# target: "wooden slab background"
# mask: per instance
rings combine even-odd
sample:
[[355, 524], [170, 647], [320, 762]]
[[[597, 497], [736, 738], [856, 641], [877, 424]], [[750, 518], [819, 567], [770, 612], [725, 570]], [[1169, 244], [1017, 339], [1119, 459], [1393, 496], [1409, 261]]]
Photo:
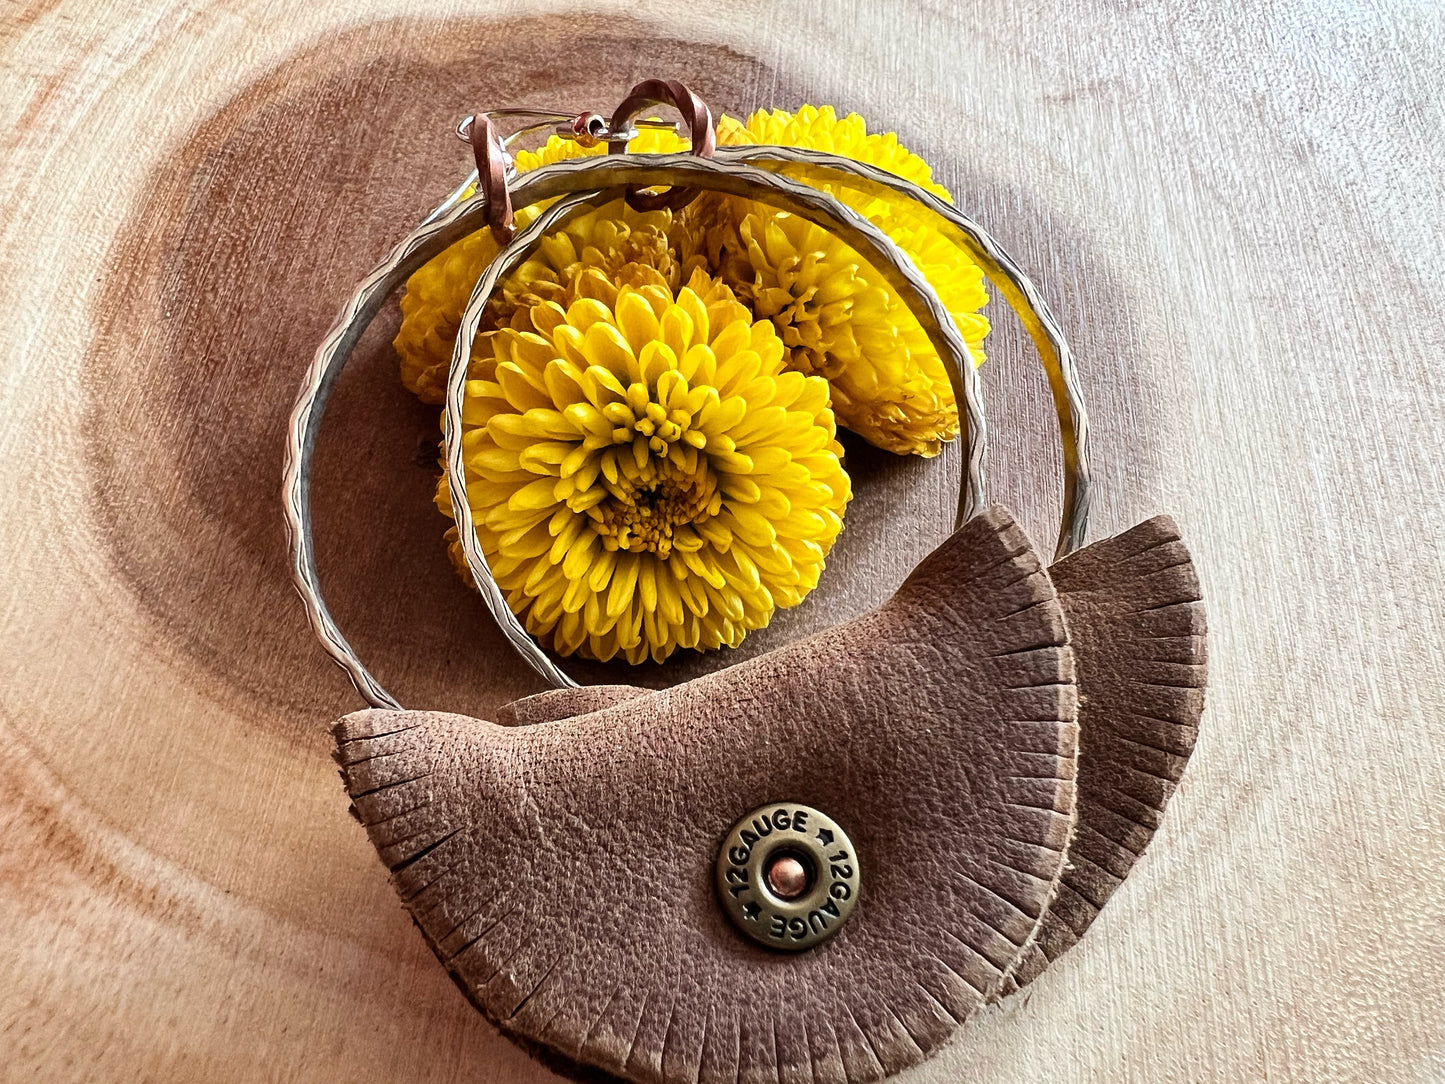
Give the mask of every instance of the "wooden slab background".
[[[312, 642], [285, 576], [278, 491], [283, 422], [311, 351], [353, 282], [465, 168], [451, 125], [474, 105], [609, 105], [640, 75], [680, 76], [727, 109], [829, 101], [895, 127], [1037, 278], [1066, 321], [1091, 397], [1099, 485], [1095, 536], [1171, 510], [1195, 549], [1211, 611], [1212, 692], [1197, 755], [1161, 835], [1087, 940], [1018, 1000], [988, 1012], [909, 1081], [1445, 1080], [1445, 666], [1442, 570], [1445, 121], [1440, 7], [1402, 2], [998, 3], [461, 4], [452, 0], [195, 0], [190, 4], [7, 0], [0, 16], [0, 614], [0, 1079], [63, 1081], [543, 1081], [551, 1078], [475, 1017], [404, 919], [334, 777], [324, 724], [359, 702]], [[343, 627], [406, 703], [484, 712], [534, 687], [446, 567], [429, 498], [434, 417], [396, 387], [387, 345], [394, 312], [368, 341], [339, 393], [317, 472], [322, 571]], [[756, 650], [839, 620], [882, 598], [946, 530], [958, 459], [902, 464], [853, 448], [860, 493], [820, 593], [749, 643]], [[1040, 538], [1052, 538], [1057, 462], [1042, 383], [1001, 313], [985, 379], [994, 429], [993, 488]]]

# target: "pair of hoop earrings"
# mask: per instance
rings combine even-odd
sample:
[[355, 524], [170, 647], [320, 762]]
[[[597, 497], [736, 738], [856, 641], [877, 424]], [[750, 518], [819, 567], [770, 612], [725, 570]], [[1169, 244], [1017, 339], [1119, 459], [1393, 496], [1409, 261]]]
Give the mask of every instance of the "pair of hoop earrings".
[[[715, 147], [710, 110], [679, 83], [640, 83], [612, 116], [543, 117], [542, 123], [621, 152], [638, 112], [658, 104], [678, 108], [692, 134], [693, 153], [583, 157], [512, 176], [493, 113], [464, 121], [479, 168], [361, 283], [317, 353], [291, 421], [284, 495], [295, 580], [318, 638], [371, 707], [336, 723], [337, 756], [352, 803], [424, 936], [469, 998], [508, 1034], [564, 1067], [593, 1067], [638, 1082], [765, 1078], [873, 1081], [924, 1058], [979, 1006], [1031, 979], [1082, 933], [1149, 839], [1192, 748], [1204, 697], [1205, 628], [1197, 581], [1177, 529], [1163, 516], [1088, 547], [1087, 420], [1070, 351], [1037, 289], [980, 226], [957, 209], [897, 176], [837, 155], [781, 146]], [[880, 609], [817, 637], [667, 690], [577, 686], [522, 627], [487, 568], [468, 503], [460, 435], [470, 349], [490, 295], [548, 234], [623, 192], [636, 207], [680, 206], [702, 190], [756, 200], [829, 229], [888, 279], [945, 362], [963, 421], [965, 466], [954, 532]], [[476, 285], [462, 317], [446, 390], [446, 467], [461, 545], [483, 600], [516, 651], [554, 688], [502, 708], [497, 722], [402, 709], [359, 660], [325, 607], [315, 571], [309, 498], [311, 459], [328, 395], [360, 336], [391, 292], [422, 265], [465, 236], [488, 227], [507, 243]], [[905, 207], [975, 261], [1026, 326], [1048, 375], [1063, 441], [1064, 499], [1055, 563], [1050, 569], [1006, 513], [984, 499], [984, 414], [976, 374], [960, 334], [931, 286], [889, 236], [818, 186], [825, 183]], [[516, 234], [511, 210], [555, 200]]]

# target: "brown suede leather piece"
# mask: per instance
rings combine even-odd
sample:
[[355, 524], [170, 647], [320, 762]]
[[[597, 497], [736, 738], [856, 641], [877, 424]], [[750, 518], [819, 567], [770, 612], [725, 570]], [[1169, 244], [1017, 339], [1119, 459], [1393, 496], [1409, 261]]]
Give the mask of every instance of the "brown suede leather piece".
[[1088, 546], [1049, 568], [1063, 604], [1079, 670], [1080, 759], [1078, 777], [1078, 824], [1059, 892], [1047, 914], [1038, 939], [1022, 957], [1010, 984], [1025, 985], [1061, 954], [1075, 944], [1134, 865], [1162, 821], [1164, 811], [1193, 749], [1203, 708], [1206, 677], [1206, 618], [1197, 576], [1173, 519], [1161, 515], [1113, 538]]
[[[513, 728], [437, 713], [365, 711], [337, 722], [338, 755], [349, 793], [408, 910], [468, 996], [507, 1032], [571, 1060], [640, 1081], [870, 1081], [922, 1060], [1004, 982], [1007, 971], [1038, 930], [1054, 891], [1073, 823], [1077, 709], [1073, 660], [1056, 591], [1027, 540], [1004, 511], [990, 508], [930, 554], [890, 602], [846, 626], [673, 689], [630, 696], [583, 716]], [[803, 954], [774, 954], [734, 931], [713, 897], [712, 867], [718, 843], [738, 816], [781, 800], [811, 804], [838, 820], [853, 838], [861, 870], [860, 909], [832, 940]]]
[[[1031, 981], [1053, 960], [1076, 943], [1132, 868], [1156, 830], [1193, 749], [1203, 708], [1207, 672], [1205, 608], [1190, 557], [1173, 520], [1163, 515], [1071, 555], [1048, 569], [1064, 608], [1079, 674], [1079, 714], [1078, 823], [1060, 887], [1034, 944], [1022, 954], [1000, 994], [1005, 996]], [[647, 692], [624, 685], [548, 691], [503, 707], [537, 721], [584, 713], [602, 698], [610, 702]]]
[[528, 696], [504, 705], [498, 709], [497, 724], [505, 726], [525, 726], [543, 722], [550, 722], [594, 712], [649, 693], [647, 688], [624, 685], [598, 685], [552, 689]]

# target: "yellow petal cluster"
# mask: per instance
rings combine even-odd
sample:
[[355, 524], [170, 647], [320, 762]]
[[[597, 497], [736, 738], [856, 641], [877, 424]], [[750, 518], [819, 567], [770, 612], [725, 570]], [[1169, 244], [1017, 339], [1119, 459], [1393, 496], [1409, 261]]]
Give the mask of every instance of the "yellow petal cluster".
[[[801, 147], [839, 155], [870, 164], [894, 174], [951, 202], [947, 189], [933, 181], [931, 168], [924, 160], [901, 145], [895, 133], [868, 133], [865, 119], [853, 112], [840, 119], [832, 106], [819, 107], [804, 105], [796, 113], [778, 109], [757, 111], [743, 124], [718, 126], [718, 140], [725, 144], [765, 144]], [[842, 199], [844, 192], [834, 192]]]
[[[500, 250], [490, 230], [480, 230], [457, 243], [418, 269], [408, 280], [401, 299], [402, 323], [394, 342], [399, 358], [402, 384], [427, 403], [443, 403], [446, 379], [460, 318], [475, 283]], [[541, 253], [511, 275], [484, 315], [483, 332], [510, 322], [517, 312], [555, 286], [564, 283], [583, 266], [597, 266], [611, 271], [655, 259], [666, 275], [671, 270], [659, 262], [669, 256], [666, 240], [672, 228], [671, 214], [639, 215], [623, 205], [623, 213], [594, 233], [599, 214], [567, 228], [565, 240], [549, 239]], [[606, 152], [604, 144], [589, 148], [554, 135], [537, 151], [519, 151], [513, 158], [518, 171], [526, 172], [557, 161]], [[660, 153], [688, 148], [689, 144], [669, 130], [644, 129], [628, 148], [639, 153]], [[520, 230], [539, 214], [538, 208], [520, 208], [514, 218]], [[668, 280], [678, 286], [675, 273]]]
[[[544, 299], [570, 303], [574, 282], [584, 269], [598, 270], [619, 282], [657, 281], [676, 289], [684, 278], [682, 262], [674, 256], [674, 236], [680, 228], [669, 211], [636, 212], [620, 199], [570, 220], [564, 228], [545, 238], [534, 253], [500, 283], [483, 314], [482, 333], [522, 321], [531, 306]], [[477, 280], [500, 250], [490, 230], [482, 230], [453, 245], [414, 273], [401, 300], [402, 323], [394, 343], [400, 357], [402, 382], [425, 402], [441, 403], [460, 318]], [[536, 209], [522, 209], [516, 217], [520, 228], [536, 217]]]
[[409, 278], [400, 302], [402, 322], [393, 343], [400, 360], [400, 376], [404, 385], [426, 403], [444, 403], [448, 369], [463, 310], [477, 280], [500, 250], [490, 230], [482, 230], [464, 238], [421, 267]]
[[526, 331], [507, 325], [489, 336], [490, 356], [475, 358], [467, 385], [462, 435], [468, 498], [482, 548], [499, 585], [528, 630], [564, 654], [660, 661], [680, 647], [707, 649], [738, 644], [748, 631], [766, 625], [775, 608], [795, 605], [815, 586], [850, 496], [825, 380], [785, 370], [783, 344], [770, 322], [754, 320], [727, 288], [698, 270], [680, 291], [659, 281], [619, 286], [595, 266], [577, 275], [577, 295], [567, 304], [541, 299], [528, 309]]
[[[689, 213], [712, 223], [691, 225], [695, 237], [710, 228], [709, 249], [716, 272], [762, 315], [772, 319], [790, 350], [792, 365], [801, 371], [825, 373], [833, 386], [838, 421], [876, 445], [901, 454], [936, 455], [958, 432], [958, 413], [945, 367], [916, 319], [878, 271], [845, 244], [813, 226], [754, 201], [713, 198], [699, 201]], [[804, 106], [795, 113], [778, 110], [755, 112], [745, 124], [719, 125], [719, 142], [735, 144], [777, 144], [826, 151], [878, 166], [951, 201], [948, 191], [934, 181], [928, 164], [900, 144], [894, 133], [870, 133], [857, 113], [840, 119], [831, 107]], [[982, 342], [990, 326], [978, 310], [988, 301], [980, 267], [936, 230], [889, 201], [872, 198], [847, 187], [826, 184], [821, 187], [868, 218], [893, 239], [924, 273], [959, 327], [976, 365], [983, 362]]]

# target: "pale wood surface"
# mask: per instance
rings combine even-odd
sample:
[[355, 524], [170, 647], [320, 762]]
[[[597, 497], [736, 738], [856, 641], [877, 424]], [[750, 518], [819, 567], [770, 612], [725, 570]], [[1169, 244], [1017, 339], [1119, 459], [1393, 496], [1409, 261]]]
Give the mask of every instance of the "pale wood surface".
[[[1435, 3], [997, 4], [732, 3], [679, 13], [676, 3], [462, 4], [447, 0], [315, 0], [307, 5], [211, 0], [182, 5], [40, 0], [0, 5], [0, 568], [0, 1077], [9, 1080], [543, 1081], [550, 1078], [472, 1013], [406, 921], [367, 842], [346, 814], [324, 724], [359, 702], [314, 646], [284, 575], [278, 491], [283, 422], [308, 355], [353, 281], [464, 168], [450, 125], [473, 105], [610, 103], [641, 74], [678, 75], [729, 109], [828, 100], [897, 128], [1038, 279], [1066, 320], [1091, 395], [1099, 485], [1096, 538], [1162, 509], [1175, 513], [1195, 551], [1211, 612], [1212, 691], [1196, 756], [1161, 835], [1085, 941], [1018, 1000], [988, 1012], [909, 1081], [1445, 1080], [1445, 665], [1442, 569], [1445, 131], [1445, 18]], [[318, 474], [323, 573], [345, 628], [407, 704], [487, 712], [532, 686], [447, 569], [428, 497], [433, 418], [395, 387], [384, 331], [373, 336], [340, 394]], [[824, 589], [749, 645], [759, 649], [857, 612], [886, 593], [945, 530], [958, 461], [896, 465], [856, 453], [860, 491]], [[994, 431], [993, 487], [1037, 536], [1051, 537], [1056, 463], [1042, 383], [1006, 325], [985, 371]]]

